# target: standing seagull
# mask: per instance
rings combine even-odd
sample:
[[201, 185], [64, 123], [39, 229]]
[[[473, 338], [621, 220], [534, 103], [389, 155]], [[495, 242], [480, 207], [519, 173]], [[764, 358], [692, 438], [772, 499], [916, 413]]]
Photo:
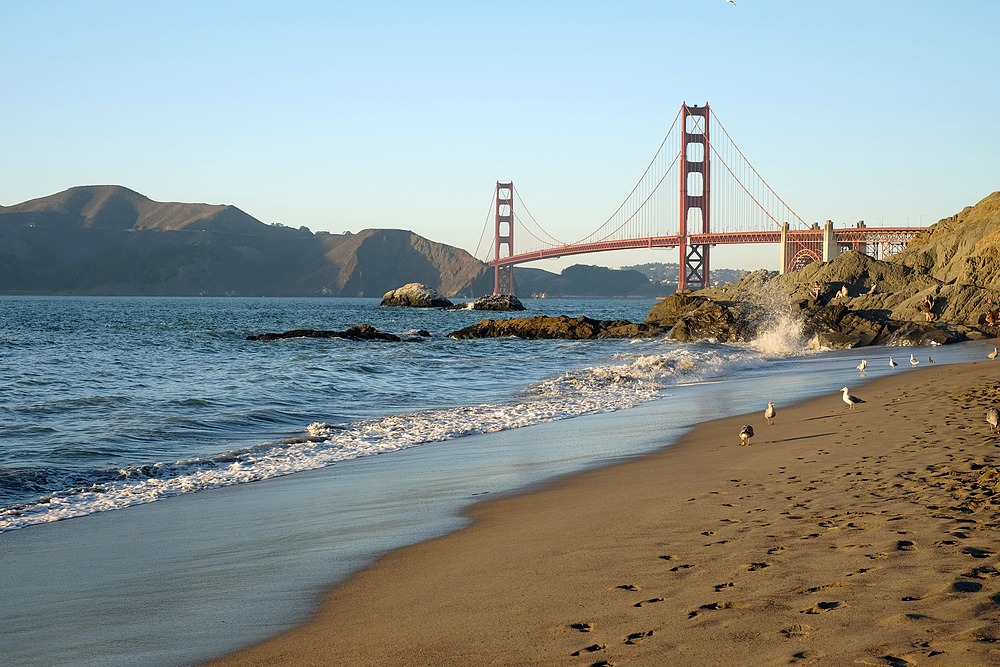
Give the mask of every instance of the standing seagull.
[[773, 402], [769, 402], [766, 410], [765, 411], [764, 415], [770, 425], [774, 425], [774, 420], [776, 413]]
[[916, 365], [920, 363], [919, 360], [915, 359], [913, 354], [911, 353], [910, 357], [910, 361], [911, 365], [915, 367]]
[[860, 364], [856, 368], [863, 373], [864, 373], [867, 365], [867, 361], [864, 359], [862, 359]]
[[998, 349], [996, 346], [993, 351], [987, 355], [991, 360], [994, 360], [998, 355]]
[[861, 399], [848, 393], [849, 389], [845, 386], [842, 390], [843, 394], [843, 401], [849, 406], [851, 410], [855, 409], [856, 404], [866, 402]]
[[928, 357], [928, 363], [930, 364], [932, 364], [937, 363], [930, 357]]
[[986, 410], [986, 420], [990, 425], [991, 431], [995, 433], [1000, 432], [1000, 411], [993, 407]]
[[898, 364], [890, 357], [889, 362], [889, 364], [891, 368], [895, 368]]
[[749, 440], [754, 436], [754, 432], [751, 425], [744, 425], [740, 433], [741, 442], [740, 444], [744, 446], [749, 444]]

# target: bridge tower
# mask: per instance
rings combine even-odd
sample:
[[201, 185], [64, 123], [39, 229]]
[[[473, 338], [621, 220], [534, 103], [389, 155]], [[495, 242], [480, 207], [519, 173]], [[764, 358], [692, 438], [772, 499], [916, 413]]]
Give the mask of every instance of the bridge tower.
[[[709, 106], [688, 106], [685, 102], [682, 107], [680, 170], [680, 216], [679, 220], [680, 252], [680, 267], [678, 291], [690, 290], [694, 284], [700, 289], [709, 286], [709, 244], [690, 244], [688, 237], [690, 221], [696, 228], [691, 233], [710, 234], [710, 159], [709, 128]], [[700, 218], [700, 229], [697, 229], [698, 218]], [[697, 210], [699, 215], [692, 215]]]
[[[495, 237], [494, 294], [514, 294], [514, 276], [512, 263], [501, 267], [498, 261], [504, 257], [509, 257], [513, 255], [514, 222], [513, 205], [513, 182], [503, 183], [498, 181], [496, 185], [495, 202]], [[506, 245], [506, 253], [502, 252], [501, 247]]]

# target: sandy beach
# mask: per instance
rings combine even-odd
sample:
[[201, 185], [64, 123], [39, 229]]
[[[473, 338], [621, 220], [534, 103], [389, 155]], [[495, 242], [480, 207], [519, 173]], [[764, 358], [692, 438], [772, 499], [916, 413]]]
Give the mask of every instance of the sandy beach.
[[[864, 402], [851, 412], [834, 385], [828, 395], [793, 406], [778, 405], [773, 427], [764, 421], [765, 395], [756, 414], [702, 423], [672, 447], [616, 465], [576, 474], [528, 494], [478, 503], [469, 512], [476, 522], [461, 531], [392, 552], [329, 592], [311, 623], [209, 665], [666, 665], [979, 665], [1000, 663], [1000, 553], [996, 463], [1000, 441], [983, 418], [986, 408], [1000, 403], [999, 365], [985, 361], [899, 373], [850, 388]], [[757, 433], [747, 448], [739, 445], [739, 430], [749, 422]]]

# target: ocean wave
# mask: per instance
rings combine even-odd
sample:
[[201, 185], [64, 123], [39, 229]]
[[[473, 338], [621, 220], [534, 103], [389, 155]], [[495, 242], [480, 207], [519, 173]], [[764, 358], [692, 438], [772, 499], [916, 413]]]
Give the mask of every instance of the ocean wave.
[[496, 432], [590, 414], [604, 413], [628, 408], [662, 397], [664, 388], [721, 377], [761, 363], [760, 355], [745, 349], [714, 345], [678, 345], [663, 341], [656, 348], [616, 355], [611, 363], [573, 370], [529, 385], [510, 402], [444, 408], [380, 417], [341, 424], [311, 423], [298, 437], [218, 454], [210, 458], [150, 464], [119, 469], [81, 484], [78, 476], [56, 491], [49, 491], [35, 501], [0, 508], [0, 532], [106, 510], [117, 509], [192, 492], [260, 480], [333, 465], [343, 461], [471, 435]]

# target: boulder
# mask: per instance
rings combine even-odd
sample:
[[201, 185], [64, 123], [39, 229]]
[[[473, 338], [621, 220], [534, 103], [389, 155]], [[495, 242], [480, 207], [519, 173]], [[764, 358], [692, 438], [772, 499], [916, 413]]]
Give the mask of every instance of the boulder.
[[482, 320], [478, 323], [448, 334], [449, 338], [462, 339], [508, 337], [518, 337], [526, 339], [592, 339], [656, 337], [664, 335], [666, 330], [654, 324], [644, 323], [636, 324], [626, 320], [606, 321], [584, 317], [570, 318], [566, 316], [553, 317], [538, 316], [530, 318], [523, 318], [504, 320]]
[[451, 301], [435, 291], [420, 283], [410, 283], [399, 288], [391, 290], [384, 295], [380, 305], [396, 307], [435, 308], [453, 306]]
[[475, 300], [472, 306], [472, 310], [503, 311], [524, 311], [526, 309], [517, 297], [513, 295], [495, 294], [481, 297]]

